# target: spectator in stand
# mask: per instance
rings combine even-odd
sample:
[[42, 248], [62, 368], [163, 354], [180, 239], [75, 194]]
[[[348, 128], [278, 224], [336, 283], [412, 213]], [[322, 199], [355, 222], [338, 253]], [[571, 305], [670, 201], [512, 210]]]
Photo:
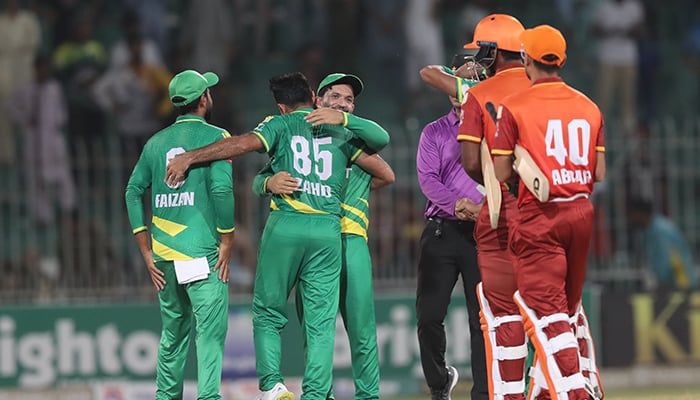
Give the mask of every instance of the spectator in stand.
[[416, 72], [426, 65], [433, 64], [437, 60], [445, 60], [440, 19], [440, 0], [409, 0], [405, 11], [405, 33], [407, 40], [407, 58], [405, 62], [407, 85], [410, 92], [415, 93], [421, 89], [421, 82], [420, 77]]
[[5, 110], [4, 104], [9, 101], [17, 88], [32, 81], [34, 69], [32, 64], [41, 40], [41, 33], [38, 18], [30, 11], [21, 9], [18, 0], [6, 0], [4, 10], [0, 15], [0, 73], [0, 165], [13, 163], [16, 150], [15, 135]]
[[161, 67], [164, 67], [163, 61], [160, 50], [155, 42], [144, 35], [142, 22], [139, 16], [135, 11], [129, 10], [122, 17], [121, 23], [123, 38], [114, 45], [110, 52], [110, 69], [118, 69], [130, 63], [130, 38], [140, 38], [141, 44], [141, 53], [140, 57], [145, 64]]
[[605, 116], [610, 114], [612, 105], [615, 101], [614, 94], [619, 93], [620, 97], [619, 101], [621, 108], [621, 121], [626, 134], [633, 133], [636, 125], [637, 117], [637, 100], [638, 52], [637, 48], [642, 28], [645, 22], [644, 8], [641, 0], [604, 0], [597, 8], [593, 21], [595, 32], [598, 37], [598, 48], [599, 68], [596, 74], [596, 78], [598, 82], [598, 102]]
[[639, 249], [644, 249], [641, 255], [645, 261], [652, 287], [661, 287], [683, 289], [694, 289], [699, 287], [698, 269], [694, 262], [688, 243], [680, 229], [674, 224], [672, 220], [653, 210], [652, 202], [641, 198], [631, 198], [628, 203], [627, 207], [630, 224], [638, 230], [643, 244]]
[[58, 198], [62, 214], [66, 217], [76, 209], [77, 202], [75, 186], [69, 167], [70, 163], [64, 136], [62, 132], [67, 120], [66, 104], [60, 84], [51, 75], [51, 60], [45, 56], [38, 56], [34, 62], [35, 80], [20, 86], [13, 96], [13, 101], [7, 104], [11, 120], [17, 125], [22, 136], [23, 148], [23, 170], [27, 187], [27, 197], [30, 209], [30, 216], [34, 223], [43, 227], [52, 226], [54, 221], [54, 200]]
[[132, 32], [127, 39], [128, 49], [128, 63], [109, 71], [96, 82], [93, 88], [93, 95], [98, 104], [107, 112], [113, 113], [116, 121], [122, 148], [122, 156], [125, 161], [124, 165], [130, 170], [137, 160], [145, 143], [151, 135], [165, 126], [163, 121], [169, 117], [173, 111], [169, 98], [168, 86], [172, 76], [169, 71], [156, 64], [149, 64], [142, 59], [144, 52], [144, 42], [139, 32]]
[[104, 135], [105, 122], [103, 113], [92, 97], [92, 87], [107, 66], [107, 54], [104, 47], [98, 41], [93, 38], [93, 27], [88, 14], [79, 14], [74, 16], [70, 39], [58, 46], [54, 53], [54, 63], [59, 81], [62, 83], [66, 96], [68, 109], [68, 141], [72, 147], [72, 152], [74, 156], [80, 145], [84, 144], [88, 147], [84, 150], [89, 152], [94, 148], [96, 139]]

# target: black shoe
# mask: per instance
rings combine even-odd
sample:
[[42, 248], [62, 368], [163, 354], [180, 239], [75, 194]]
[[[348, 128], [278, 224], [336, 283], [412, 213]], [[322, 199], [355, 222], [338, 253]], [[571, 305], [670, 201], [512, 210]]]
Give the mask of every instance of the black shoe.
[[457, 371], [455, 367], [447, 365], [446, 370], [447, 368], [447, 381], [445, 385], [442, 389], [431, 389], [431, 400], [451, 400], [451, 394], [458, 381], [459, 376]]

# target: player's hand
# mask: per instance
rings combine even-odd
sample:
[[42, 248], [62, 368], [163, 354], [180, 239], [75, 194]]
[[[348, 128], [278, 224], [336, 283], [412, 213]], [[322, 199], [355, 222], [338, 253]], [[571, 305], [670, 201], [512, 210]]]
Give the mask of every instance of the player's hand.
[[286, 171], [282, 171], [275, 174], [268, 179], [266, 185], [266, 190], [271, 193], [276, 194], [291, 194], [299, 188], [299, 182], [296, 178], [292, 177], [290, 173]]
[[225, 283], [227, 283], [229, 279], [230, 265], [230, 261], [233, 245], [234, 232], [229, 233], [221, 235], [221, 242], [219, 246], [219, 256], [217, 261], [213, 269], [214, 271], [218, 271], [218, 279]]
[[467, 198], [459, 198], [455, 203], [455, 216], [461, 220], [468, 220], [475, 221], [478, 216], [482, 206], [482, 204], [477, 204]]
[[304, 117], [305, 120], [310, 123], [314, 126], [325, 124], [334, 125], [341, 125], [345, 122], [345, 117], [342, 111], [337, 110], [330, 108], [320, 108], [313, 111]]
[[455, 71], [455, 75], [459, 77], [468, 79], [477, 80], [479, 79], [479, 73], [482, 72], [483, 68], [479, 66], [479, 65], [472, 61], [468, 61], [462, 65]]
[[168, 186], [172, 188], [176, 188], [180, 186], [181, 182], [185, 181], [185, 174], [191, 165], [191, 161], [187, 153], [183, 153], [176, 156], [169, 161], [167, 165], [166, 171], [165, 182]]
[[148, 256], [144, 256], [144, 260], [146, 264], [149, 274], [154, 285], [158, 291], [162, 290], [166, 283], [163, 272], [155, 266], [155, 263], [151, 252]]

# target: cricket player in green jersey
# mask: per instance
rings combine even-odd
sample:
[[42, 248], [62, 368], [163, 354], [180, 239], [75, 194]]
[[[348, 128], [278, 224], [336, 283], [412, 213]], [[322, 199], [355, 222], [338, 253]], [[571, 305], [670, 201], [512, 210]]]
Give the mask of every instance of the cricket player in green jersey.
[[[367, 227], [369, 220], [369, 195], [372, 177], [358, 166], [352, 165], [342, 205], [341, 234], [343, 253], [340, 279], [340, 311], [349, 339], [355, 388], [355, 399], [379, 399], [379, 364], [377, 347], [371, 259], [367, 242]], [[313, 120], [315, 124], [327, 124], [342, 125], [348, 128], [374, 151], [379, 151], [389, 143], [389, 136], [383, 128], [374, 122], [352, 115], [355, 107], [355, 100], [364, 88], [361, 80], [353, 75], [335, 73], [327, 76], [319, 85], [315, 104], [317, 109], [307, 116], [307, 120]], [[271, 194], [291, 194], [298, 189], [297, 182], [286, 170], [273, 175], [270, 164], [254, 178], [253, 191], [260, 196]], [[303, 321], [303, 309], [297, 300], [298, 317]], [[371, 189], [377, 189], [376, 180]]]
[[[130, 223], [152, 280], [158, 292], [162, 321], [162, 330], [157, 363], [157, 400], [182, 399], [184, 367], [191, 338], [191, 326], [195, 322], [198, 380], [198, 399], [219, 399], [224, 345], [228, 323], [228, 286], [229, 264], [234, 233], [234, 200], [231, 165], [225, 161], [200, 164], [190, 170], [187, 179], [177, 185], [165, 185], [166, 164], [177, 154], [212, 143], [230, 136], [226, 130], [206, 123], [213, 104], [209, 88], [218, 82], [218, 77], [210, 72], [203, 74], [188, 69], [176, 75], [171, 81], [169, 87], [171, 101], [180, 114], [174, 123], [154, 135], [146, 144], [128, 182], [125, 197]], [[152, 210], [150, 243], [141, 199], [149, 186], [152, 192], [151, 199]]]
[[291, 290], [296, 286], [304, 306], [303, 326], [307, 345], [305, 358], [306, 364], [302, 388], [302, 399], [324, 400], [331, 389], [333, 352], [335, 335], [335, 317], [338, 307], [342, 247], [340, 233], [341, 201], [346, 185], [346, 168], [352, 161], [379, 179], [394, 180], [381, 159], [367, 154], [352, 142], [354, 135], [343, 127], [331, 125], [314, 126], [303, 118], [313, 111], [313, 94], [304, 76], [297, 72], [270, 78], [270, 88], [282, 115], [266, 118], [250, 133], [222, 140], [206, 147], [182, 154], [171, 161], [166, 174], [166, 183], [177, 184], [191, 165], [202, 162], [233, 157], [252, 151], [264, 151], [274, 158], [271, 165], [274, 172], [289, 171], [299, 183], [299, 190], [292, 194], [275, 195], [271, 203], [271, 209], [260, 244], [253, 299], [253, 321], [257, 371], [262, 400], [293, 399], [293, 394], [284, 385], [280, 370], [281, 356], [281, 330], [287, 325], [286, 304]]

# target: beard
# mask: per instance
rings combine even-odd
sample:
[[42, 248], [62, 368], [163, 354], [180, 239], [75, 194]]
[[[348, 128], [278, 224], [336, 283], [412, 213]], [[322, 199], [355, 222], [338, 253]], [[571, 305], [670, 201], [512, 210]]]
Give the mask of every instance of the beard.
[[209, 108], [205, 111], [204, 118], [207, 123], [211, 123], [212, 112], [211, 108]]

